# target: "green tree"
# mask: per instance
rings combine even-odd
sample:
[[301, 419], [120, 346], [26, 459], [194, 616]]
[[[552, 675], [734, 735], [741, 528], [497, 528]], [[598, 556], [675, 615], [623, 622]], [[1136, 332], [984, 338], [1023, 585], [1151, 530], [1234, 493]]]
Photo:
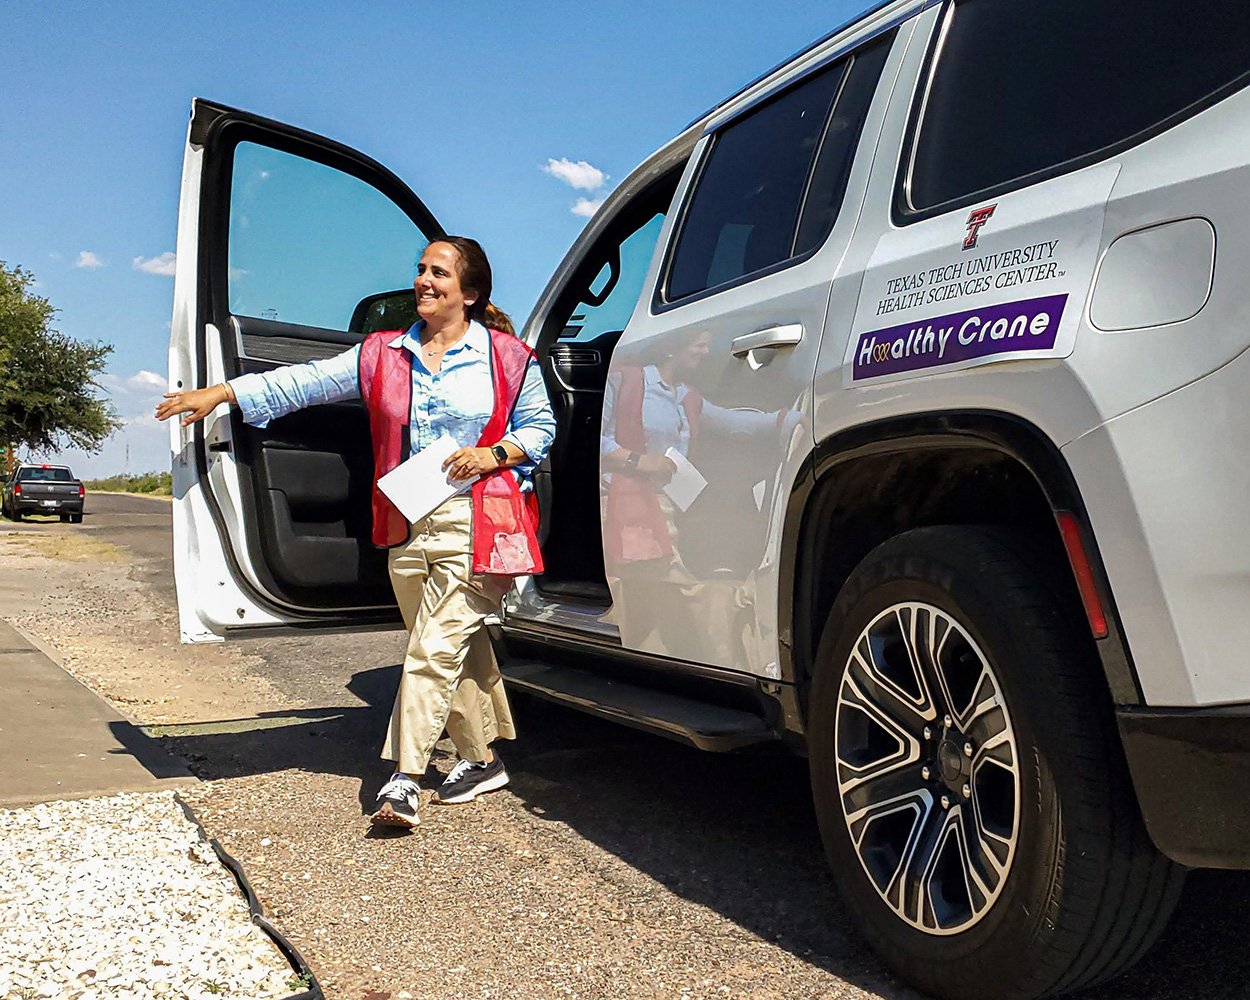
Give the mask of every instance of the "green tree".
[[22, 446], [36, 453], [50, 453], [70, 445], [94, 452], [120, 424], [107, 401], [95, 397], [96, 379], [113, 347], [99, 342], [79, 342], [51, 328], [57, 311], [47, 299], [32, 293], [33, 275], [25, 269], [0, 261], [0, 444], [6, 448], [6, 460], [11, 461], [14, 446]]

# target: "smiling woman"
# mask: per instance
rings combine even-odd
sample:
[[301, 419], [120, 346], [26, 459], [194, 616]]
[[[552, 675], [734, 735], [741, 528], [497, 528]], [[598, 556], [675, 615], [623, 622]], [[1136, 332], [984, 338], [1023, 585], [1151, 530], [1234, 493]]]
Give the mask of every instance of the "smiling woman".
[[[373, 331], [360, 344], [332, 358], [248, 374], [205, 389], [168, 394], [156, 413], [162, 421], [182, 413], [184, 426], [202, 419], [224, 402], [236, 403], [247, 423], [257, 427], [307, 406], [362, 397], [368, 414], [373, 450], [372, 541], [387, 550], [390, 581], [411, 637], [382, 755], [399, 766], [379, 792], [373, 823], [411, 828], [418, 823], [416, 778], [425, 773], [435, 742], [446, 728], [462, 759], [435, 795], [438, 802], [464, 802], [508, 783], [507, 772], [488, 744], [515, 736], [507, 699], [482, 624], [497, 609], [511, 577], [543, 571], [537, 539], [537, 508], [528, 479], [551, 445], [556, 426], [541, 374], [529, 348], [507, 331], [484, 326], [507, 323], [507, 317], [491, 307], [492, 273], [485, 253], [475, 240], [448, 235], [427, 244], [419, 259], [413, 284], [419, 320], [407, 330]], [[460, 493], [412, 525], [376, 483], [408, 457], [447, 436], [459, 444], [442, 465], [449, 479], [461, 484]], [[393, 278], [357, 260], [335, 275], [332, 300], [338, 303], [360, 300], [359, 288], [392, 287]], [[253, 232], [252, 216], [231, 211], [231, 312], [246, 307], [234, 290], [250, 278], [233, 249]], [[273, 299], [274, 320], [326, 323], [315, 302]], [[318, 242], [309, 235], [299, 268], [328, 263]], [[275, 178], [271, 171], [252, 172], [247, 183], [263, 187]], [[249, 263], [269, 265], [273, 262], [260, 253]], [[242, 204], [259, 204], [245, 189]], [[389, 268], [380, 248], [375, 263]], [[272, 235], [283, 229], [276, 224], [263, 227]], [[316, 176], [315, 163], [299, 170]], [[296, 284], [308, 288], [308, 272]]]

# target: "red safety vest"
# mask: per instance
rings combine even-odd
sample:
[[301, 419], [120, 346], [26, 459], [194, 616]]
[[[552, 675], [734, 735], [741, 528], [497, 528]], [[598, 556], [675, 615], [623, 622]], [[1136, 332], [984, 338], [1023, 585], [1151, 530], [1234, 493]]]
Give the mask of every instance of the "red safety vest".
[[[372, 493], [373, 543], [382, 548], [396, 547], [409, 539], [409, 525], [403, 515], [377, 486], [377, 480], [405, 460], [409, 455], [412, 394], [411, 353], [404, 348], [389, 345], [405, 331], [377, 331], [366, 337], [360, 352], [359, 384], [369, 417], [374, 459], [374, 480]], [[501, 469], [479, 478], [471, 488], [473, 519], [473, 572], [509, 576], [543, 573], [542, 556], [537, 539], [538, 507], [534, 492], [522, 493], [514, 475]], [[477, 447], [493, 445], [503, 437], [534, 353], [519, 338], [493, 329], [489, 331], [494, 405]]]
[[[613, 472], [607, 489], [604, 531], [605, 556], [610, 565], [646, 561], [650, 559], [671, 557], [673, 550], [668, 521], [659, 502], [659, 485], [653, 477], [636, 471], [622, 470]], [[647, 438], [642, 412], [645, 390], [644, 369], [632, 366], [623, 369], [615, 403], [613, 432], [615, 441], [625, 449], [641, 454], [646, 452]], [[688, 386], [681, 404], [690, 428], [690, 442], [692, 447], [698, 435], [703, 402], [702, 395]]]

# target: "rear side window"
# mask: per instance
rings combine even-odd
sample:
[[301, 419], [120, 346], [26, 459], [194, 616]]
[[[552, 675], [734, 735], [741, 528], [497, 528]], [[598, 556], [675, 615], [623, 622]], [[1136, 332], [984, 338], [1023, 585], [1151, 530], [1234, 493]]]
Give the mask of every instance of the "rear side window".
[[831, 106], [846, 69], [841, 62], [731, 124], [716, 137], [691, 200], [673, 256], [668, 283], [668, 301], [681, 299], [773, 265], [790, 257], [805, 185]]
[[895, 34], [890, 32], [724, 127], [716, 137], [689, 202], [669, 267], [666, 299], [671, 303], [764, 272], [816, 249], [826, 239], [841, 207], [854, 154], [884, 62]]
[[1250, 15], [1243, 0], [1031, 0], [964, 0], [953, 4], [935, 62], [915, 144], [906, 203], [912, 211], [923, 211], [992, 193], [1022, 179], [1059, 170], [1163, 126], [1247, 81], [1250, 76]]

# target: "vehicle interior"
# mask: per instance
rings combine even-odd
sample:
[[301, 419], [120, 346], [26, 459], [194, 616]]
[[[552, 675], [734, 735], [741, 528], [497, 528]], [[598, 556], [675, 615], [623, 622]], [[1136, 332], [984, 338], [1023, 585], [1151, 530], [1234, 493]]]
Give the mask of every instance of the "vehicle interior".
[[557, 434], [549, 455], [536, 472], [535, 483], [542, 514], [540, 536], [546, 572], [534, 580], [539, 592], [549, 599], [587, 604], [609, 604], [610, 596], [605, 574], [600, 517], [599, 454], [604, 393], [612, 354], [639, 297], [659, 234], [679, 182], [682, 166], [663, 174], [619, 212], [591, 249], [546, 317], [536, 347], [557, 422]]

